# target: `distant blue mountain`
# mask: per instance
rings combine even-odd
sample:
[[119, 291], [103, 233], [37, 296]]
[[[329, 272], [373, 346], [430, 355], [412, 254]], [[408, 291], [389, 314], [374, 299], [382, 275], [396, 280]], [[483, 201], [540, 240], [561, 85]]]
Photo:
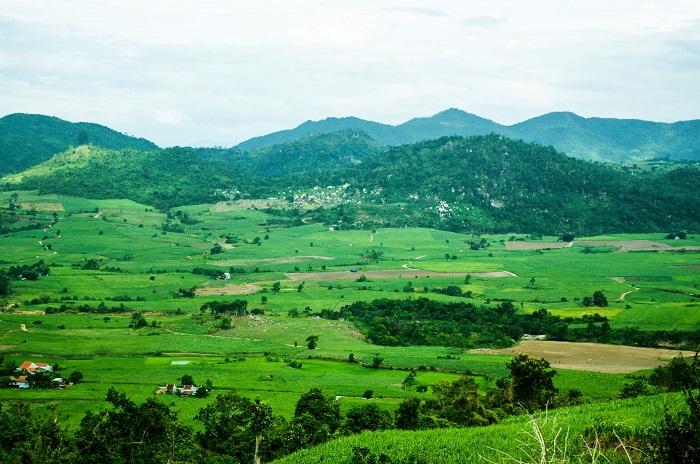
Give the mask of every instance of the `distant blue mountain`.
[[276, 145], [300, 139], [309, 135], [326, 134], [346, 129], [359, 129], [384, 145], [395, 146], [452, 135], [467, 136], [496, 133], [528, 142], [534, 142], [553, 147], [570, 156], [588, 160], [625, 162], [656, 158], [685, 159], [693, 160], [700, 159], [700, 119], [673, 123], [662, 123], [630, 119], [584, 118], [569, 112], [550, 113], [508, 126], [456, 109], [449, 109], [430, 117], [412, 119], [402, 124], [394, 126], [352, 117], [340, 118], [330, 118], [319, 121], [308, 121], [293, 129], [276, 132], [247, 140], [236, 147], [246, 152], [255, 148]]

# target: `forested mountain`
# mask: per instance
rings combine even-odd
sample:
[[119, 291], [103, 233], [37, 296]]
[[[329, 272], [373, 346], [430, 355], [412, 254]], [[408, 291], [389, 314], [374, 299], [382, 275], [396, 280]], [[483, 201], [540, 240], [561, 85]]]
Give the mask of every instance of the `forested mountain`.
[[282, 143], [268, 147], [258, 147], [244, 153], [237, 148], [220, 150], [210, 149], [196, 149], [197, 153], [204, 158], [223, 162], [232, 167], [261, 176], [279, 177], [287, 175], [318, 171], [333, 170], [360, 163], [365, 159], [385, 151], [386, 147], [361, 130], [355, 129], [346, 129], [326, 134], [309, 135], [297, 140]]
[[612, 161], [637, 161], [653, 158], [688, 159], [700, 160], [700, 119], [669, 124], [645, 121], [602, 118], [584, 118], [571, 113], [549, 113], [508, 127], [457, 109], [448, 109], [429, 118], [416, 118], [397, 126], [392, 126], [354, 118], [331, 118], [316, 122], [308, 121], [294, 129], [278, 132], [249, 140], [238, 145], [239, 150], [247, 150], [262, 146], [269, 146], [315, 134], [329, 133], [343, 129], [360, 129], [383, 144], [393, 146], [455, 135], [466, 136], [496, 133], [516, 139], [550, 145], [569, 156], [589, 160]]
[[491, 135], [466, 138], [451, 137], [394, 148], [357, 166], [305, 178], [307, 186], [336, 186], [338, 206], [316, 210], [316, 218], [351, 226], [377, 227], [424, 226], [456, 231], [554, 233], [572, 232], [578, 235], [593, 235], [608, 232], [658, 231], [679, 229], [700, 230], [700, 171], [692, 168], [681, 169], [666, 174], [639, 176], [565, 156], [552, 148]]
[[2, 162], [0, 166], [0, 176], [20, 172], [49, 159], [55, 154], [65, 151], [70, 147], [86, 144], [90, 144], [116, 150], [127, 148], [132, 148], [140, 150], [152, 150], [159, 149], [156, 145], [145, 139], [128, 136], [101, 125], [83, 122], [73, 123], [54, 117], [40, 115], [16, 113], [0, 118], [0, 158]]
[[[700, 231], [700, 170], [691, 167], [678, 169], [662, 174], [636, 171], [628, 172], [565, 156], [551, 147], [509, 139], [495, 134], [465, 138], [449, 137], [401, 146], [364, 158], [364, 162], [335, 170], [321, 170], [321, 166], [341, 165], [338, 155], [350, 156], [353, 141], [357, 141], [358, 158], [362, 150], [377, 148], [365, 134], [344, 132], [327, 137], [310, 137], [298, 142], [280, 145], [278, 149], [237, 155], [239, 161], [247, 156], [250, 169], [260, 172], [276, 170], [277, 175], [302, 169], [308, 160], [310, 170], [305, 173], [276, 178], [246, 173], [217, 161], [202, 159], [194, 149], [176, 147], [160, 151], [110, 150], [86, 145], [71, 149], [21, 174], [6, 177], [5, 189], [35, 189], [47, 193], [60, 193], [95, 198], [127, 198], [163, 209], [180, 205], [218, 201], [233, 198], [268, 198], [293, 199], [298, 211], [279, 211], [283, 214], [309, 215], [316, 220], [346, 228], [398, 227], [407, 226], [429, 227], [460, 232], [515, 232], [545, 234], [573, 233], [580, 237], [612, 232]], [[224, 156], [227, 150], [204, 152], [212, 160]], [[307, 160], [299, 157], [311, 145], [317, 153]]]
[[567, 155], [585, 159], [615, 161], [620, 162], [659, 158], [700, 160], [700, 120], [686, 121], [669, 124], [638, 120], [599, 118], [583, 118], [572, 113], [550, 113], [509, 127], [504, 134], [527, 141], [533, 141], [546, 145], [551, 145]]
[[220, 163], [200, 159], [192, 150], [178, 147], [154, 151], [141, 151], [130, 149], [116, 151], [88, 145], [83, 145], [64, 152], [39, 165], [20, 174], [6, 177], [5, 188], [38, 189], [40, 193], [56, 193], [100, 199], [113, 198], [126, 198], [162, 209], [180, 205], [214, 202], [237, 196], [239, 191], [257, 197], [264, 196], [268, 193], [265, 180], [249, 174], [243, 174]]

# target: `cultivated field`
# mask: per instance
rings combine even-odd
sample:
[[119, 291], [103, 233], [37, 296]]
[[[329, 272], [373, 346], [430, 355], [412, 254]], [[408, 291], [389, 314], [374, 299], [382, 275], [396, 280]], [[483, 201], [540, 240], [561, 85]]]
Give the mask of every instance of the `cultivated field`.
[[586, 343], [559, 342], [536, 340], [526, 340], [511, 348], [485, 351], [488, 353], [514, 355], [525, 353], [547, 359], [553, 368], [606, 373], [629, 373], [651, 369], [664, 364], [671, 358], [680, 354], [687, 357], [692, 357], [695, 353], [688, 351], [679, 352], [660, 349]]
[[[337, 310], [353, 302], [386, 299], [428, 298], [442, 302], [469, 302], [478, 307], [506, 300], [525, 313], [542, 310], [565, 317], [607, 315], [611, 327], [635, 327], [648, 330], [700, 330], [699, 272], [700, 258], [694, 240], [668, 241], [660, 234], [609, 236], [565, 243], [550, 237], [534, 241], [525, 236], [475, 236], [425, 229], [331, 230], [321, 223], [289, 227], [287, 220], [260, 212], [266, 202], [243, 202], [185, 206], [165, 213], [127, 200], [96, 200], [18, 191], [22, 215], [0, 239], [0, 269], [44, 262], [51, 272], [34, 280], [13, 279], [11, 295], [0, 298], [0, 355], [18, 363], [29, 360], [58, 363], [66, 373], [79, 369], [85, 376], [84, 382], [64, 391], [25, 391], [0, 389], [0, 400], [28, 399], [40, 410], [55, 405], [58, 411], [78, 421], [85, 410], [103, 408], [106, 391], [113, 384], [139, 401], [149, 397], [161, 386], [188, 372], [200, 383], [209, 378], [218, 393], [232, 389], [268, 400], [277, 413], [290, 417], [297, 397], [313, 385], [343, 398], [343, 408], [350, 408], [370, 388], [383, 408], [393, 410], [404, 397], [430, 398], [433, 393], [401, 388], [401, 382], [414, 368], [420, 386], [455, 378], [461, 373], [476, 374], [481, 386], [494, 386], [497, 378], [508, 374], [505, 365], [513, 354], [523, 351], [546, 358], [558, 372], [555, 381], [559, 389], [577, 388], [593, 400], [614, 396], [627, 381], [623, 373], [649, 370], [678, 352], [592, 345], [531, 342], [500, 352], [470, 352], [459, 346], [379, 346], [367, 342], [364, 331], [350, 321], [319, 319], [314, 313]], [[244, 300], [248, 314], [232, 317], [228, 326], [201, 308], [208, 303]], [[209, 400], [181, 399], [176, 404], [187, 418]], [[598, 290], [604, 292], [610, 305], [604, 307], [584, 307], [581, 302]], [[464, 296], [449, 296], [435, 290], [457, 286]], [[147, 325], [136, 330], [132, 318], [136, 312], [144, 317]], [[307, 350], [306, 338], [317, 334], [318, 348]], [[382, 369], [364, 368], [376, 357], [382, 358]], [[215, 272], [228, 272], [230, 280], [214, 280]], [[8, 204], [10, 192], [0, 194], [0, 208]], [[302, 369], [292, 369], [285, 360], [298, 360]], [[482, 242], [481, 250], [471, 249], [474, 241]], [[347, 363], [351, 353], [359, 363]]]

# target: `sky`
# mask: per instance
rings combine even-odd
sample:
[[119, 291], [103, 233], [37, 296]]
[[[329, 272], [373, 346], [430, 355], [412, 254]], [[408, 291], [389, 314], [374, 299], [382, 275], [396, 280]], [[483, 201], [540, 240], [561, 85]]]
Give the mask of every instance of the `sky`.
[[386, 1], [382, 0], [138, 0], [2, 0], [0, 8], [0, 116], [18, 112], [51, 115], [74, 122], [93, 122], [167, 146], [233, 146], [250, 138], [298, 126], [304, 121], [349, 116], [395, 125], [417, 117], [426, 117], [453, 107], [508, 125], [554, 111], [571, 111], [585, 117], [631, 118], [665, 122], [700, 119], [700, 0], [481, 0]]

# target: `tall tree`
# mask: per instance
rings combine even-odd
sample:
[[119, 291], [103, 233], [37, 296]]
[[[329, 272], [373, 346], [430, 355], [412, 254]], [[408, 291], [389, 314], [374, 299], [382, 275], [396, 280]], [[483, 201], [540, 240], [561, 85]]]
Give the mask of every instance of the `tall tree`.
[[511, 372], [510, 380], [509, 395], [512, 403], [520, 405], [528, 411], [544, 408], [549, 400], [557, 394], [558, 390], [554, 387], [552, 379], [557, 372], [550, 369], [550, 364], [544, 359], [536, 357], [532, 357], [527, 354], [520, 353], [509, 361], [506, 366]]

